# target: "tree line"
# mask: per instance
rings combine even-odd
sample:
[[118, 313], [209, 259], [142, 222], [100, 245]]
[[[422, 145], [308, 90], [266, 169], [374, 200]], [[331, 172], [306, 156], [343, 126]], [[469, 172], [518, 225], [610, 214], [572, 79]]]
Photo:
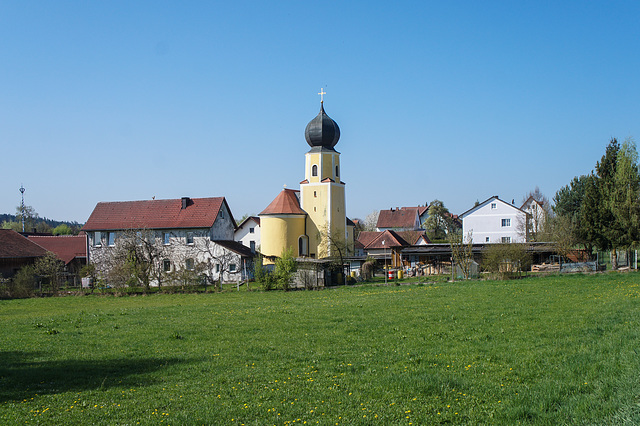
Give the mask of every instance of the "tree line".
[[556, 215], [550, 226], [554, 241], [562, 248], [582, 246], [590, 255], [594, 249], [611, 251], [612, 268], [617, 269], [617, 251], [637, 248], [640, 240], [640, 175], [638, 165], [638, 155], [634, 139], [627, 139], [621, 144], [613, 137], [607, 146], [604, 154], [589, 174], [574, 177], [570, 183], [558, 190], [554, 197], [554, 211]]
[[15, 215], [9, 214], [0, 214], [0, 228], [5, 229], [11, 229], [17, 232], [22, 232], [23, 228], [22, 223], [24, 216], [24, 232], [50, 233], [56, 235], [77, 235], [81, 229], [83, 225], [74, 221], [58, 221], [39, 216], [39, 215], [32, 206], [25, 206], [23, 213], [21, 206], [17, 206]]

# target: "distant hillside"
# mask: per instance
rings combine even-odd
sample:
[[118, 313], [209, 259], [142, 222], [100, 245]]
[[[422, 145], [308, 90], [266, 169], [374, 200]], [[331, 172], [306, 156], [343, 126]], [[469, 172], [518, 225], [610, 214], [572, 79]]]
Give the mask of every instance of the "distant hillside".
[[[68, 226], [73, 229], [79, 229], [84, 225], [75, 221], [58, 221], [46, 218], [39, 218], [36, 220], [36, 224], [44, 222], [46, 224], [50, 227], [53, 228], [63, 224], [69, 225]], [[11, 222], [16, 221], [16, 216], [9, 214], [0, 214], [0, 224], [5, 221], [9, 221]]]

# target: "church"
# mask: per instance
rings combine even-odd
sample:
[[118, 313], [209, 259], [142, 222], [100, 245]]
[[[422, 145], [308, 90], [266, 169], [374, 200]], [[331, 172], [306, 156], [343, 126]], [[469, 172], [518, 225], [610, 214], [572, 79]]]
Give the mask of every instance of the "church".
[[259, 214], [261, 231], [261, 253], [267, 258], [280, 256], [285, 250], [292, 250], [294, 257], [315, 259], [340, 258], [353, 254], [355, 225], [346, 216], [345, 184], [341, 179], [340, 153], [334, 149], [340, 138], [340, 130], [338, 124], [325, 113], [322, 95], [326, 93], [321, 90], [321, 102], [319, 114], [307, 124], [305, 131], [305, 138], [310, 148], [305, 154], [304, 163], [305, 178], [301, 181], [299, 190], [284, 188], [270, 204]]

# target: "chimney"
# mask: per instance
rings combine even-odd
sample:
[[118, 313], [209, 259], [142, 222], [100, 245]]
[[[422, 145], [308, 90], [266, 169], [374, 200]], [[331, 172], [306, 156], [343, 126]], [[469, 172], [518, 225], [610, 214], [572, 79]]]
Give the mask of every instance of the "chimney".
[[181, 209], [186, 209], [189, 203], [190, 199], [189, 197], [182, 197], [181, 200], [182, 202]]

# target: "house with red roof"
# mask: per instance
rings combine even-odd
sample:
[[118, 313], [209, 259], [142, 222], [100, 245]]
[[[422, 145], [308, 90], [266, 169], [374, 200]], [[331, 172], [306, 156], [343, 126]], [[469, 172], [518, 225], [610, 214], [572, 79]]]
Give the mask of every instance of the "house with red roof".
[[52, 236], [30, 235], [26, 238], [54, 254], [65, 263], [65, 271], [70, 281], [75, 281], [74, 284], [78, 285], [78, 274], [81, 268], [87, 264], [87, 237], [84, 232], [80, 235], [66, 235]]
[[9, 229], [0, 229], [0, 277], [5, 278], [10, 278], [24, 266], [34, 264], [38, 258], [45, 256], [47, 254], [47, 250], [39, 245], [31, 241], [19, 233]]
[[98, 203], [83, 228], [88, 237], [88, 262], [94, 264], [102, 277], [107, 277], [114, 258], [122, 247], [132, 243], [147, 246], [148, 260], [157, 273], [154, 284], [158, 285], [163, 277], [170, 277], [183, 271], [196, 271], [203, 274], [212, 281], [235, 282], [246, 278], [245, 272], [252, 269], [246, 266], [252, 261], [253, 254], [249, 248], [234, 240], [235, 222], [225, 197], [197, 198], [184, 197], [179, 199], [130, 201], [120, 202], [102, 202]]
[[234, 235], [234, 240], [250, 248], [251, 251], [255, 253], [261, 243], [260, 222], [260, 217], [256, 216], [249, 216], [239, 224], [236, 229]]
[[[412, 231], [421, 229], [420, 212], [420, 208], [416, 207], [403, 207], [401, 210], [400, 208], [385, 210], [380, 210], [376, 227], [379, 232], [388, 230], [401, 231]], [[426, 212], [426, 207], [423, 213]]]

